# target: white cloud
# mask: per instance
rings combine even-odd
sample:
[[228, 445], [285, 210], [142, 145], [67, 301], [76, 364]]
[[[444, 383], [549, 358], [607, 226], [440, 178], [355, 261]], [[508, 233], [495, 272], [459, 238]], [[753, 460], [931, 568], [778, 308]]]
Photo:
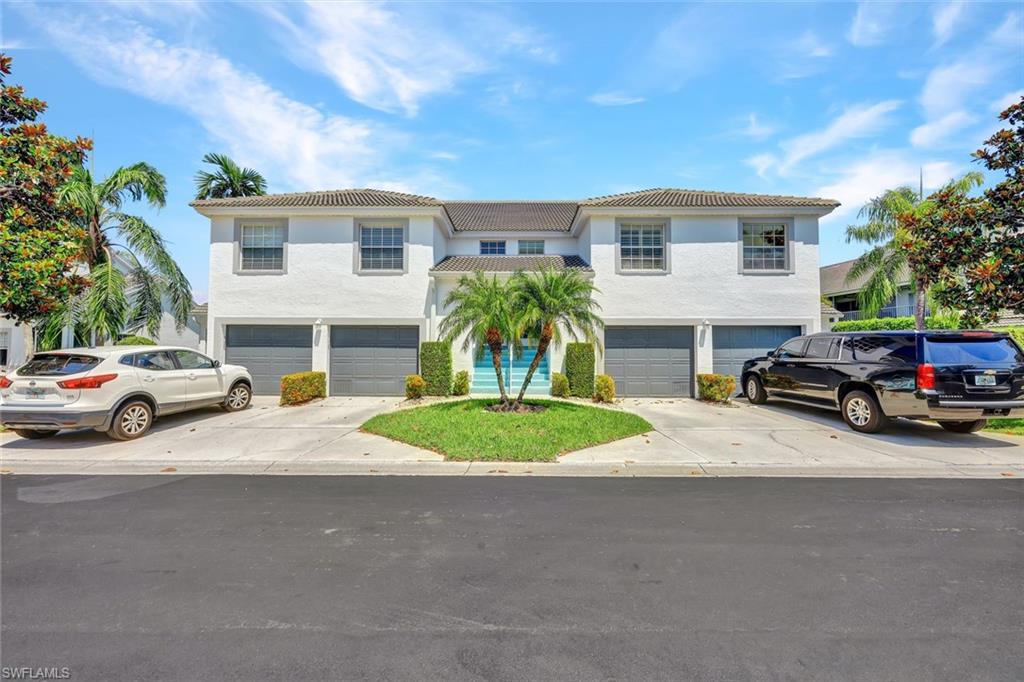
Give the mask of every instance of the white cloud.
[[861, 1], [858, 5], [855, 15], [847, 34], [847, 38], [854, 46], [865, 47], [881, 44], [885, 39], [891, 28], [895, 18], [895, 6], [891, 3]]
[[458, 154], [452, 152], [444, 151], [436, 151], [428, 154], [429, 157], [433, 159], [448, 161], [456, 161], [460, 158]]
[[946, 42], [953, 34], [960, 18], [967, 3], [963, 0], [950, 0], [936, 9], [933, 15], [933, 32], [935, 36], [935, 44], [940, 45]]
[[84, 16], [38, 6], [25, 11], [53, 42], [96, 81], [184, 111], [207, 131], [212, 141], [241, 164], [259, 168], [273, 184], [303, 190], [371, 184], [382, 187], [422, 192], [432, 189], [412, 180], [442, 184], [429, 170], [409, 169], [407, 174], [395, 175], [389, 160], [395, 149], [409, 142], [402, 134], [374, 123], [324, 112], [283, 94], [256, 75], [241, 68], [216, 52], [166, 42], [154, 36], [148, 28], [122, 17]]
[[386, 5], [360, 2], [329, 3], [308, 1], [300, 4], [274, 5], [254, 5], [284, 30], [281, 42], [298, 64], [327, 75], [352, 99], [366, 106], [388, 112], [402, 112], [410, 116], [416, 115], [422, 101], [432, 96], [453, 91], [462, 78], [494, 69], [496, 55], [520, 55], [550, 64], [558, 59], [557, 52], [539, 32], [516, 23], [497, 10], [486, 8], [405, 4], [396, 12]]
[[975, 122], [976, 118], [961, 109], [916, 127], [911, 133], [910, 140], [913, 146], [921, 148], [933, 147], [941, 145], [954, 133]]
[[747, 123], [745, 127], [739, 131], [741, 135], [757, 139], [762, 139], [770, 136], [775, 133], [775, 127], [770, 124], [762, 122], [755, 113], [750, 113], [747, 118]]
[[1000, 25], [989, 37], [990, 42], [1006, 46], [1015, 47], [1019, 50], [1024, 30], [1022, 26], [1022, 14], [1019, 12], [1009, 12]]
[[644, 97], [633, 96], [620, 92], [606, 92], [593, 94], [587, 99], [592, 103], [601, 106], [622, 106], [640, 103], [645, 101]]
[[1016, 90], [1018, 91], [1011, 92], [1001, 97], [992, 105], [991, 110], [996, 113], [1000, 113], [1013, 104], [1019, 102], [1024, 96], [1024, 90]]
[[900, 107], [902, 103], [898, 100], [887, 100], [871, 105], [858, 105], [847, 109], [823, 129], [788, 139], [780, 144], [785, 156], [777, 169], [783, 175], [800, 162], [852, 140], [870, 136], [882, 129], [889, 121], [891, 113]]
[[927, 117], [931, 118], [942, 115], [951, 110], [959, 108], [968, 95], [977, 89], [988, 84], [994, 75], [994, 69], [992, 63], [986, 60], [970, 58], [933, 69], [927, 77], [920, 97], [920, 101]]
[[753, 168], [760, 177], [767, 179], [768, 171], [778, 165], [778, 159], [772, 154], [767, 153], [761, 154], [745, 159], [745, 163]]
[[823, 43], [813, 31], [807, 30], [795, 41], [794, 46], [803, 54], [807, 57], [814, 58], [822, 58], [831, 56], [833, 52], [831, 47]]

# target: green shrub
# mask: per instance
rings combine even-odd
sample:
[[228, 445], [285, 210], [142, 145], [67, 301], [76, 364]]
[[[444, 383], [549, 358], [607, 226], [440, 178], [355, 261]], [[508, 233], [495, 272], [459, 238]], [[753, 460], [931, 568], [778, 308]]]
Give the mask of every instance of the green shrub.
[[422, 397], [426, 388], [426, 382], [420, 375], [409, 375], [406, 377], [405, 388], [406, 399], [417, 399]]
[[697, 382], [699, 390], [699, 396], [701, 400], [712, 402], [728, 402], [735, 393], [736, 389], [736, 381], [735, 377], [731, 375], [711, 374], [697, 374]]
[[[893, 317], [891, 318], [871, 318], [859, 320], [847, 320], [834, 323], [831, 330], [836, 332], [853, 331], [907, 330], [912, 330], [916, 327], [914, 317]], [[931, 316], [926, 318], [925, 323], [926, 329], [958, 329], [957, 319], [944, 316]]]
[[570, 394], [569, 383], [567, 378], [563, 373], [553, 372], [551, 379], [551, 395], [555, 397], [568, 397]]
[[571, 395], [588, 399], [594, 395], [595, 385], [595, 355], [593, 343], [570, 343], [566, 345], [565, 366], [565, 372], [569, 385]]
[[306, 371], [282, 376], [280, 384], [281, 388], [280, 405], [296, 405], [308, 402], [313, 399], [326, 397], [326, 372], [312, 371]]
[[431, 396], [447, 396], [452, 394], [452, 359], [451, 344], [443, 341], [425, 341], [420, 344], [420, 367], [421, 375], [427, 384], [423, 394]]
[[117, 341], [115, 345], [120, 346], [143, 345], [156, 345], [156, 342], [146, 337], [135, 335], [130, 335], [124, 337]]
[[595, 389], [593, 397], [595, 402], [610, 403], [614, 401], [616, 392], [614, 379], [610, 375], [603, 374], [597, 376], [595, 380]]
[[995, 331], [1006, 332], [1010, 334], [1012, 338], [1016, 341], [1017, 345], [1024, 349], [1024, 326], [1010, 326], [1008, 327], [994, 328]]
[[458, 396], [468, 395], [470, 390], [469, 372], [466, 370], [461, 370], [455, 374], [452, 391], [452, 394]]

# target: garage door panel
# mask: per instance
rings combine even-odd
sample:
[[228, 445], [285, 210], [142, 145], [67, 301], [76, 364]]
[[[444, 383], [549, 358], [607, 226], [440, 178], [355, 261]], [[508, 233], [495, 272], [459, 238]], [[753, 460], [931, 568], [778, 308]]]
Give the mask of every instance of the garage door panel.
[[280, 377], [286, 374], [307, 371], [312, 369], [312, 327], [288, 325], [229, 325], [226, 329], [226, 342], [225, 355], [227, 363], [245, 366], [253, 377], [255, 394], [278, 394], [280, 390]]
[[713, 330], [713, 371], [718, 374], [730, 374], [739, 378], [743, 365], [747, 360], [764, 355], [789, 339], [800, 335], [802, 329], [798, 326], [784, 325], [759, 325], [757, 326], [715, 326]]
[[691, 396], [693, 356], [693, 327], [667, 327], [639, 326], [634, 327], [608, 327], [605, 331], [605, 372], [615, 379], [618, 393], [624, 396]]
[[330, 395], [403, 395], [405, 376], [418, 373], [419, 328], [412, 326], [331, 326], [331, 382]]

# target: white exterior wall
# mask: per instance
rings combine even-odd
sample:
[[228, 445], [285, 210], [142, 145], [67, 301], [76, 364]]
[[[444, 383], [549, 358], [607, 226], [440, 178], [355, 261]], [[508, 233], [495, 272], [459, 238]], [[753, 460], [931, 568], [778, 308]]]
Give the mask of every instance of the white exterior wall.
[[7, 364], [0, 363], [0, 374], [17, 367], [26, 361], [27, 355], [24, 336], [25, 332], [23, 327], [12, 320], [4, 317], [0, 317], [0, 336], [6, 336], [0, 342], [6, 344], [7, 350]]

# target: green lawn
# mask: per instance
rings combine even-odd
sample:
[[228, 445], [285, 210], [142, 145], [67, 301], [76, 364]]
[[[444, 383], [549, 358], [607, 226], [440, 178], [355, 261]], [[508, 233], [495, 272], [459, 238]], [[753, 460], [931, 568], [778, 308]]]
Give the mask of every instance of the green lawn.
[[1015, 435], [1024, 436], [1024, 418], [999, 418], [995, 419], [990, 419], [985, 430]]
[[485, 406], [495, 404], [496, 400], [464, 400], [390, 412], [373, 417], [362, 426], [362, 430], [444, 454], [450, 460], [473, 461], [554, 461], [559, 454], [624, 438], [651, 430], [651, 425], [639, 416], [626, 412], [566, 402], [530, 400], [530, 403], [547, 405], [549, 409], [540, 413], [526, 414], [496, 413], [485, 410]]

